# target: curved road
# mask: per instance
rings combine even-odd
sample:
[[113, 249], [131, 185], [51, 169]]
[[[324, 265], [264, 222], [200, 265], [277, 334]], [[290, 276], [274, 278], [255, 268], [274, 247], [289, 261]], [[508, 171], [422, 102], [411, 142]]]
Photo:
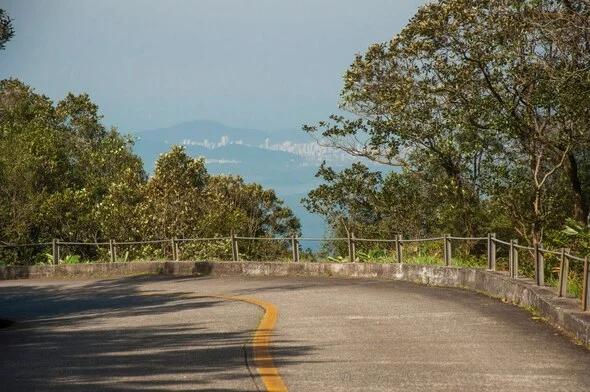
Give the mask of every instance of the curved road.
[[17, 321], [12, 327], [0, 330], [0, 390], [5, 391], [252, 391], [263, 390], [263, 384], [252, 365], [252, 354], [243, 348], [256, 329], [263, 311], [252, 304], [202, 296], [245, 296], [277, 305], [279, 317], [272, 335], [271, 354], [286, 386], [294, 391], [590, 391], [590, 354], [523, 310], [490, 298], [463, 290], [426, 287], [403, 282], [319, 279], [187, 278], [136, 277], [97, 281], [0, 281], [0, 317]]

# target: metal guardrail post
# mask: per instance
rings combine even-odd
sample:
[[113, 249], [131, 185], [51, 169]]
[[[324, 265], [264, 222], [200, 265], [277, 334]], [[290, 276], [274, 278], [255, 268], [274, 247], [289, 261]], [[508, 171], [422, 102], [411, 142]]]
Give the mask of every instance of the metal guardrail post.
[[558, 296], [561, 297], [566, 297], [567, 295], [568, 278], [569, 270], [569, 259], [566, 254], [566, 249], [562, 248], [561, 250], [560, 259], [559, 283]]
[[58, 239], [56, 240], [57, 254], [57, 258], [55, 264], [59, 264], [59, 262], [61, 259], [61, 252], [60, 239]]
[[[537, 284], [540, 286], [544, 286], [544, 277], [545, 261], [545, 257], [543, 251], [539, 251], [537, 272], [538, 270], [537, 279]], [[542, 244], [538, 244], [540, 250], [543, 249]]]
[[174, 238], [170, 240], [171, 252], [172, 257], [171, 257], [174, 262], [176, 259], [175, 248], [175, 242]]
[[233, 230], [232, 229], [230, 237], [232, 249], [232, 261], [239, 261], [239, 252], [237, 240], [235, 234]]
[[111, 238], [109, 241], [109, 248], [110, 260], [112, 264], [113, 262], [114, 264], [115, 260], [114, 241]]
[[52, 252], [53, 264], [58, 264], [59, 258], [58, 244], [58, 240], [54, 238], [53, 240], [52, 238]]
[[448, 249], [447, 251], [449, 264], [447, 265], [451, 266], [452, 264], [453, 253], [452, 249], [452, 245], [451, 234], [448, 234], [447, 237], [447, 243]]
[[493, 234], [489, 233], [487, 235], [487, 247], [486, 245], [487, 253], [487, 264], [488, 270], [492, 270], [492, 258], [491, 254], [492, 248], [491, 250], [492, 242], [492, 235]]
[[[513, 258], [513, 275], [514, 279], [519, 277], [518, 271], [519, 265], [519, 251], [517, 247], [513, 245], [513, 253], [514, 251]], [[514, 245], [518, 245], [518, 240], [514, 240]]]
[[496, 268], [497, 252], [497, 245], [495, 241], [496, 237], [496, 233], [491, 233], [490, 238], [490, 262], [489, 266], [490, 270], [491, 270], [495, 271], [497, 267]]
[[349, 231], [347, 231], [347, 241], [348, 255], [349, 261], [352, 261], [352, 246], [351, 235]]
[[403, 261], [402, 246], [401, 239], [402, 241], [402, 236], [401, 234], [397, 234], [396, 236], [395, 243], [396, 251], [397, 261], [400, 265]]
[[448, 255], [447, 238], [447, 234], [444, 234], [443, 237], [443, 256], [444, 264], [448, 266], [449, 264], [448, 259]]
[[513, 262], [514, 254], [514, 240], [511, 239], [510, 241], [509, 250], [508, 261], [509, 267], [509, 274], [512, 279], [514, 276], [514, 260]]
[[443, 241], [444, 247], [443, 251], [444, 257], [445, 266], [451, 266], [452, 254], [452, 244], [450, 238], [450, 234], [445, 234], [443, 237]]
[[292, 235], [291, 241], [292, 249], [292, 256], [293, 262], [298, 262], [299, 260], [299, 245], [298, 240], [296, 235]]
[[582, 302], [582, 308], [583, 312], [588, 310], [589, 296], [590, 296], [589, 283], [588, 275], [589, 271], [589, 260], [587, 255], [584, 259], [583, 281]]
[[354, 232], [351, 231], [350, 234], [350, 255], [349, 253], [350, 258], [350, 262], [355, 262], [356, 260], [356, 244]]

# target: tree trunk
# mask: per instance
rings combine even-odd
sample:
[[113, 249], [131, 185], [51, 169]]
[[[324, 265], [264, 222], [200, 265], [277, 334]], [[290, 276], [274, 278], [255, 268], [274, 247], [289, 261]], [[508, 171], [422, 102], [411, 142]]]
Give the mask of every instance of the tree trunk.
[[[471, 198], [475, 196], [475, 190], [470, 186], [466, 186], [465, 181], [462, 175], [459, 165], [450, 159], [446, 158], [441, 159], [443, 163], [442, 165], [448, 177], [455, 183], [454, 192], [454, 196], [456, 197], [457, 203], [462, 209], [464, 214], [470, 214], [474, 211], [470, 211], [472, 206], [471, 202], [476, 202]], [[456, 232], [469, 236], [476, 237], [478, 233], [478, 224], [472, 219], [462, 219], [462, 226], [463, 230]], [[469, 197], [465, 197], [465, 193], [469, 193]], [[477, 204], [479, 204], [479, 199], [477, 199]]]
[[538, 187], [535, 191], [535, 195], [533, 203], [533, 221], [531, 227], [531, 231], [532, 247], [536, 244], [540, 244], [542, 240], [541, 213], [541, 191]]
[[579, 166], [574, 152], [570, 152], [568, 155], [568, 164], [566, 165], [566, 169], [574, 196], [574, 218], [581, 223], [586, 224], [588, 219], [589, 212], [589, 208], [586, 196], [583, 189], [581, 180], [579, 176]]

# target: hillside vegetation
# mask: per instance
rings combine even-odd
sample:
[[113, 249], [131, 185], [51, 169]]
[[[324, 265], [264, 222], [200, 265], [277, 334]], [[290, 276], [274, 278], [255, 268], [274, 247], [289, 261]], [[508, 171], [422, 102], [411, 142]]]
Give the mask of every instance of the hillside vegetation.
[[[190, 158], [181, 147], [176, 146], [157, 160], [154, 175], [148, 178], [138, 156], [132, 153], [132, 141], [118, 133], [116, 129], [107, 129], [102, 125], [97, 106], [85, 95], [69, 95], [55, 104], [48, 98], [35, 92], [28, 86], [17, 80], [0, 81], [0, 243], [19, 243], [46, 242], [56, 238], [66, 241], [97, 242], [113, 239], [119, 241], [226, 236], [235, 229], [238, 234], [248, 236], [290, 235], [299, 231], [299, 222], [273, 191], [253, 183], [246, 183], [238, 176], [215, 176], [208, 174], [203, 160]], [[224, 243], [197, 245], [183, 248], [184, 257], [204, 256], [226, 258], [231, 256], [230, 244]], [[2, 249], [4, 260], [13, 261], [29, 260], [47, 261], [43, 248]], [[245, 258], [262, 254], [276, 255], [286, 251], [286, 245], [263, 242], [241, 248]], [[166, 249], [160, 244], [127, 248], [126, 258], [161, 256]], [[68, 250], [85, 258], [106, 257], [106, 249], [86, 246]]]
[[[425, 4], [393, 40], [371, 45], [365, 53], [357, 55], [344, 77], [340, 106], [351, 114], [303, 127], [323, 143], [354, 155], [397, 167], [399, 171], [383, 176], [359, 163], [339, 172], [323, 164], [317, 175], [325, 182], [312, 191], [304, 201], [309, 210], [326, 216], [337, 234], [355, 231], [357, 236], [391, 238], [399, 232], [406, 237], [422, 237], [447, 233], [469, 236], [482, 236], [495, 231], [501, 239], [516, 238], [522, 244], [572, 247], [575, 251], [589, 252], [574, 235], [587, 230], [590, 201], [590, 3], [586, 0], [560, 1], [536, 0], [442, 0]], [[563, 232], [568, 221], [571, 228]]]

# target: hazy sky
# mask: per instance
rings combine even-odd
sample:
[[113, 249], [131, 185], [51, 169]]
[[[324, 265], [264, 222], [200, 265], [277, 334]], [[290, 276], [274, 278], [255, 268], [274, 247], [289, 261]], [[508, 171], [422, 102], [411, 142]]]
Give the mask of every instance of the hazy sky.
[[355, 53], [364, 51], [369, 44], [390, 39], [413, 15], [423, 0], [200, 0], [186, 1], [74, 0], [64, 1], [0, 0], [0, 8], [6, 9], [14, 21], [15, 37], [0, 54], [0, 78], [17, 77], [55, 100], [70, 92], [87, 92], [100, 107], [107, 124], [117, 125], [122, 131], [160, 127], [197, 119], [207, 119], [222, 122], [230, 126], [266, 129], [298, 129], [302, 124], [320, 120], [336, 110], [343, 73], [351, 62]]

